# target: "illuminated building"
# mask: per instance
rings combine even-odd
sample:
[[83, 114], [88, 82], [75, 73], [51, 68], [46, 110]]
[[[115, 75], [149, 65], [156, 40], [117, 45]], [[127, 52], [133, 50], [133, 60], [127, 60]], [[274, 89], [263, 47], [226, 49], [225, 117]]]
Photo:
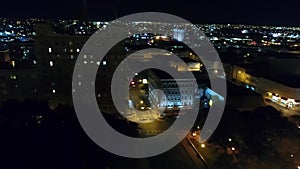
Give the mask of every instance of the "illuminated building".
[[184, 41], [185, 30], [183, 29], [173, 29], [173, 38], [179, 41]]
[[[164, 72], [156, 70], [149, 70], [149, 94], [150, 100], [152, 100], [155, 105], [160, 108], [166, 108], [164, 107], [171, 108], [177, 107], [186, 108], [191, 108], [193, 105], [195, 99], [198, 94], [198, 88], [195, 80], [193, 79], [188, 79], [184, 77], [180, 79], [176, 79], [176, 81], [168, 74]], [[159, 89], [164, 92], [162, 93], [161, 93], [153, 89]]]

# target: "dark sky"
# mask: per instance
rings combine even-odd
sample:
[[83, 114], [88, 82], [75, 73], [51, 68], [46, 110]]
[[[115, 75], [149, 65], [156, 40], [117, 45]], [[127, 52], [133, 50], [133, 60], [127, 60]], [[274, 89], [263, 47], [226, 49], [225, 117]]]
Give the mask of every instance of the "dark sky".
[[[87, 16], [91, 19], [103, 21], [109, 21], [115, 18], [116, 8], [118, 12], [118, 17], [138, 12], [163, 12], [173, 14], [186, 19], [194, 23], [239, 23], [258, 24], [281, 25], [300, 25], [300, 0], [286, 0], [282, 1], [274, 0], [254, 0], [250, 1], [240, 0], [153, 0], [149, 1], [143, 0], [111, 0], [107, 1], [99, 0], [86, 0], [87, 6]], [[84, 0], [50, 0], [46, 1], [42, 0], [6, 0], [1, 2], [0, 17], [18, 17], [22, 18], [27, 17], [52, 18], [62, 19], [69, 18], [82, 18], [83, 14], [83, 5]]]

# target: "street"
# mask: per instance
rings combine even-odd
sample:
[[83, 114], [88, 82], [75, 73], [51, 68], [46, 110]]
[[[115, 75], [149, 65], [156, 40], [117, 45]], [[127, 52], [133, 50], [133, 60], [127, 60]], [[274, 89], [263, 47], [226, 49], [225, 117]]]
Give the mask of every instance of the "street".
[[205, 169], [204, 165], [200, 168], [196, 166], [194, 162], [189, 155], [190, 151], [189, 154], [183, 145], [179, 143], [174, 147], [170, 150], [160, 155], [148, 158], [136, 159], [132, 159], [128, 158], [120, 157], [116, 160], [117, 162], [112, 165], [111, 169], [130, 169], [134, 168], [139, 169], [185, 169], [183, 168], [190, 169]]
[[135, 84], [133, 87], [132, 84], [129, 90], [129, 105], [124, 115], [128, 120], [139, 123], [147, 123], [152, 122], [160, 117], [161, 113], [161, 112], [150, 105], [148, 98], [145, 93], [145, 90], [141, 89], [138, 84]]

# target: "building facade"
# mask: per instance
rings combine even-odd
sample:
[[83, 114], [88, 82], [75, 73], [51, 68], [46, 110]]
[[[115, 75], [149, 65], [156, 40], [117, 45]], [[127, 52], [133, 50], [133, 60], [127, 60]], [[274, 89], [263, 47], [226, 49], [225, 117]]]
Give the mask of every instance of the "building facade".
[[149, 98], [152, 102], [152, 104], [159, 108], [188, 108], [186, 109], [192, 108], [193, 105], [197, 95], [199, 95], [197, 82], [193, 79], [181, 78], [183, 79], [176, 79], [176, 80], [169, 76], [168, 74], [161, 71], [154, 70], [149, 70], [149, 75], [148, 79], [149, 83]]

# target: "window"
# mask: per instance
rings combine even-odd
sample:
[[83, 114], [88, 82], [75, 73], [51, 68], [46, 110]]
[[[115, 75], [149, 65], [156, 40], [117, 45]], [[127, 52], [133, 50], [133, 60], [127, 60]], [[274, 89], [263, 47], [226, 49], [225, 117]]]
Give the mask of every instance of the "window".
[[53, 67], [54, 65], [53, 61], [50, 61], [49, 63], [50, 67]]
[[51, 53], [52, 53], [52, 48], [48, 48], [48, 52]]

